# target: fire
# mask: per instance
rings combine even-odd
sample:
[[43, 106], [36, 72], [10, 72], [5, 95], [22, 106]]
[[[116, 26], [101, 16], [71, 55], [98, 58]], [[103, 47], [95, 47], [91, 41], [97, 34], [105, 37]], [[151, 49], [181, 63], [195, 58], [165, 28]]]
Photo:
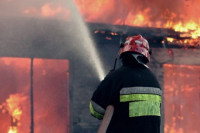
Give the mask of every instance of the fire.
[[[199, 82], [199, 71], [200, 67], [198, 66], [186, 65], [181, 65], [165, 64], [164, 67], [165, 71], [164, 82], [164, 96], [166, 100], [165, 101], [165, 123], [164, 132], [167, 133], [196, 133], [200, 130], [198, 125], [200, 121], [199, 117], [200, 111], [199, 102], [200, 87], [198, 86]], [[197, 103], [193, 104], [194, 100]]]
[[55, 3], [46, 3], [39, 8], [32, 7], [25, 9], [24, 9], [23, 13], [27, 15], [33, 15], [45, 17], [57, 17], [61, 18], [65, 20], [68, 20], [70, 17], [70, 10], [65, 7], [64, 8], [61, 4]]
[[[107, 19], [107, 15], [111, 14], [113, 12], [107, 12], [108, 10], [113, 9], [114, 9], [114, 5], [112, 4], [116, 1], [114, 0], [93, 0], [95, 1], [91, 0], [74, 0], [74, 2], [77, 6], [80, 12], [85, 20], [85, 21], [90, 22], [103, 22], [110, 21]], [[101, 15], [101, 19], [100, 17]]]
[[15, 127], [10, 127], [9, 131], [7, 132], [10, 133], [18, 133], [17, 128]]
[[156, 0], [154, 1], [145, 1], [145, 2], [129, 0], [107, 0], [103, 1], [99, 0], [74, 0], [77, 6], [85, 21], [90, 22], [95, 22], [108, 23], [116, 25], [127, 25], [131, 26], [150, 27], [162, 28], [173, 29], [180, 37], [175, 36], [170, 38], [165, 39], [171, 43], [182, 46], [186, 46], [188, 45], [194, 47], [200, 47], [200, 17], [199, 13], [200, 9], [198, 7], [200, 3], [199, 0], [195, 0], [191, 1], [180, 0], [174, 1], [175, 0], [163, 1]]
[[[34, 118], [34, 132], [39, 133], [46, 133], [50, 132], [59, 133], [69, 133], [69, 97], [68, 92], [69, 86], [69, 61], [61, 59], [44, 59], [34, 58], [33, 62], [34, 82], [33, 86], [34, 92]], [[0, 109], [0, 133], [29, 133], [32, 125], [31, 122], [31, 117], [30, 88], [30, 64], [31, 58], [12, 58], [2, 57], [0, 60], [0, 72], [2, 76], [1, 81], [1, 86]], [[67, 102], [63, 106], [63, 100]], [[54, 81], [55, 77], [59, 80]], [[55, 125], [55, 120], [57, 122]]]
[[[145, 27], [152, 27], [169, 29], [173, 29], [177, 34], [177, 36], [173, 36], [173, 44], [177, 45], [184, 46], [200, 47], [200, 13], [199, 15], [200, 10], [199, 6], [200, 4], [199, 0], [179, 0], [173, 1], [175, 0], [162, 1], [158, 0], [150, 1], [121, 0], [73, 0], [80, 12], [83, 18], [86, 22], [105, 23], [116, 25], [123, 25]], [[50, 3], [45, 3], [39, 7], [31, 7], [24, 9], [24, 14], [29, 15], [35, 14], [34, 15], [46, 18], [49, 17], [58, 17], [66, 20], [70, 20], [70, 15], [73, 15], [73, 11], [70, 11], [69, 7], [64, 7], [62, 3], [56, 2], [48, 2]], [[172, 44], [172, 41], [169, 41], [169, 44]]]
[[173, 26], [174, 31], [181, 33], [178, 35], [180, 35], [178, 39], [174, 37], [166, 37], [166, 39], [169, 45], [170, 44], [178, 44], [183, 46], [198, 47], [200, 46], [200, 24], [195, 23], [197, 22], [192, 21], [185, 23], [185, 24], [181, 22], [178, 23], [174, 25]]
[[53, 8], [49, 5], [51, 4], [46, 3], [48, 4], [44, 4], [46, 5], [42, 6], [41, 11], [42, 15], [47, 16], [53, 16], [61, 11], [61, 8], [59, 7], [55, 9], [51, 9]]
[[184, 32], [188, 32], [191, 34], [187, 34], [189, 35], [187, 36], [195, 39], [199, 37], [200, 37], [200, 24], [195, 23], [197, 22], [191, 21], [189, 22], [188, 22], [184, 24], [181, 22], [178, 23], [173, 26], [174, 30], [177, 31]]
[[168, 40], [166, 41], [173, 42], [174, 40], [174, 38], [170, 37], [165, 38]]
[[18, 133], [17, 127], [20, 126], [20, 119], [22, 114], [22, 110], [20, 105], [26, 100], [27, 100], [27, 97], [22, 95], [23, 94], [16, 93], [18, 94], [11, 94], [7, 100], [6, 98], [6, 102], [4, 102], [1, 106], [0, 104], [0, 109], [2, 109], [2, 113], [8, 113], [11, 117], [11, 125], [9, 130], [8, 133]]
[[108, 35], [104, 38], [107, 40], [112, 40], [114, 36], [119, 36], [119, 33], [110, 31], [100, 30], [96, 30], [92, 33], [97, 34], [106, 34]]
[[59, 7], [53, 8], [53, 6], [51, 4], [47, 3], [41, 7], [41, 11], [42, 15], [48, 17], [49, 16], [53, 16], [61, 12], [62, 10], [62, 8], [58, 6]]
[[[174, 127], [170, 127], [167, 125], [165, 125], [165, 127], [164, 132], [167, 133], [184, 133], [182, 128], [177, 129]], [[175, 125], [174, 124], [174, 126], [175, 126]]]
[[126, 19], [124, 23], [127, 25], [134, 26], [146, 26], [151, 27], [152, 25], [153, 24], [149, 21], [149, 17], [147, 17], [150, 10], [150, 8], [149, 8], [145, 9], [145, 10], [141, 12], [142, 11], [138, 12], [140, 13], [134, 14], [131, 12], [129, 12]]
[[10, 96], [6, 101], [7, 105], [6, 108], [8, 112], [14, 119], [14, 121], [20, 120], [20, 119], [22, 112], [20, 105], [21, 103], [27, 99], [28, 98], [24, 96], [23, 98], [22, 94], [11, 94]]
[[[195, 39], [196, 38], [188, 37], [179, 38], [177, 39], [178, 38], [166, 37], [167, 43], [168, 44], [172, 45], [176, 45], [188, 47], [199, 47], [200, 45], [200, 38], [199, 37]], [[166, 41], [161, 42], [164, 44], [165, 42]]]
[[[200, 46], [200, 7], [199, 9], [200, 1], [198, 0], [169, 0], [165, 1], [155, 0], [151, 1], [127, 0], [73, 0], [80, 12], [83, 18], [86, 22], [105, 23], [117, 25], [139, 26], [142, 27], [151, 27], [172, 29], [178, 33], [178, 37], [176, 36], [174, 37], [175, 41], [173, 42], [181, 45]], [[55, 1], [57, 2], [48, 2], [38, 5], [40, 6], [32, 5], [23, 7], [22, 11], [24, 15], [31, 16], [29, 15], [37, 16], [45, 18], [59, 18], [66, 20], [70, 20], [70, 16], [74, 15], [67, 2]], [[13, 0], [8, 1], [13, 2]]]

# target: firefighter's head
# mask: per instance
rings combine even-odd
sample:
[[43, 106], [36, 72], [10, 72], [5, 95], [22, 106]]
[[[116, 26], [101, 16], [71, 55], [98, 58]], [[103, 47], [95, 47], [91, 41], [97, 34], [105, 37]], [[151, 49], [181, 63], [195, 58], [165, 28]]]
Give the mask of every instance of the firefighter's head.
[[138, 36], [133, 36], [127, 37], [125, 43], [121, 44], [121, 48], [119, 52], [120, 58], [129, 58], [131, 56], [135, 58], [139, 63], [146, 64], [149, 62], [150, 62], [150, 57], [151, 51], [149, 49], [149, 44], [147, 40], [143, 37], [140, 35], [136, 35]]

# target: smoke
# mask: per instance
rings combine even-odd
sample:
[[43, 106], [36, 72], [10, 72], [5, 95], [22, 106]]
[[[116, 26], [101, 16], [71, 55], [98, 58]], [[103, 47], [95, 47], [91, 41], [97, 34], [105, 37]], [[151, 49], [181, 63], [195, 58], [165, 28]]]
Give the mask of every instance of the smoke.
[[74, 28], [72, 32], [73, 35], [78, 35], [79, 39], [80, 39], [79, 42], [78, 42], [73, 45], [77, 45], [79, 50], [78, 51], [79, 53], [84, 52], [80, 55], [86, 56], [86, 62], [90, 63], [96, 70], [97, 73], [100, 80], [102, 80], [104, 78], [105, 74], [103, 68], [101, 60], [100, 62], [100, 57], [98, 52], [91, 37], [86, 25], [82, 17], [75, 6], [73, 2], [68, 2], [70, 6], [69, 6], [73, 13], [73, 16], [71, 17], [72, 21], [74, 24]]
[[[30, 90], [30, 57], [41, 58], [62, 58], [70, 60], [70, 69], [74, 69], [79, 75], [79, 80], [83, 80], [89, 75], [96, 76], [100, 80], [104, 77], [104, 73], [101, 67], [101, 65], [97, 52], [93, 46], [92, 38], [90, 38], [87, 28], [77, 10], [71, 0], [65, 1], [64, 0], [58, 1], [49, 1], [45, 0], [37, 1], [32, 0], [28, 1], [20, 0], [21, 1], [13, 0], [0, 0], [0, 56], [13, 57], [25, 57], [27, 61], [16, 60], [7, 66], [5, 62], [0, 62], [0, 68], [1, 75], [7, 75], [5, 76], [1, 76], [2, 80], [0, 90], [2, 95], [0, 101], [3, 102], [12, 94], [23, 92], [24, 95], [29, 96]], [[62, 90], [67, 88], [65, 83], [67, 82], [66, 75], [62, 70], [67, 68], [66, 65], [55, 63], [47, 63], [48, 65], [44, 63], [34, 68], [35, 72], [34, 85], [35, 119], [36, 132], [66, 132], [67, 126], [66, 127], [68, 117], [66, 113], [67, 107], [67, 94], [68, 90]], [[22, 106], [24, 112], [23, 121], [19, 131], [29, 132], [30, 118], [30, 104], [28, 99]], [[2, 119], [1, 123], [7, 123], [2, 125], [2, 132], [9, 131], [5, 127], [10, 127], [10, 115], [0, 115]], [[18, 67], [19, 63], [23, 64], [25, 61], [27, 64], [23, 67]], [[55, 65], [52, 69], [47, 67], [50, 66]], [[86, 70], [88, 75], [84, 75]], [[58, 122], [63, 123], [58, 125]], [[11, 59], [5, 58], [9, 61]], [[5, 68], [8, 71], [4, 71]], [[57, 90], [57, 86], [60, 90]]]
[[[0, 2], [1, 12], [0, 17], [2, 21], [0, 25], [1, 29], [1, 35], [0, 39], [1, 47], [6, 50], [2, 53], [18, 53], [17, 57], [25, 55], [28, 56], [41, 57], [42, 54], [49, 58], [49, 53], [41, 53], [48, 50], [53, 48], [51, 58], [65, 58], [67, 54], [69, 58], [79, 57], [84, 63], [89, 63], [92, 70], [97, 71], [99, 78], [102, 79], [105, 75], [102, 68], [98, 53], [95, 48], [94, 44], [90, 36], [86, 26], [73, 1], [69, 0], [66, 1], [62, 0], [57, 1], [49, 0], [36, 1], [32, 0], [28, 2], [23, 0], [18, 1], [14, 0], [2, 0]], [[34, 45], [36, 53], [34, 53], [29, 49], [32, 49]], [[16, 47], [19, 43], [20, 47]], [[38, 48], [43, 49], [38, 51]], [[63, 38], [65, 34], [66, 38]], [[17, 48], [13, 49], [13, 46]], [[69, 57], [70, 55], [75, 57]], [[62, 24], [65, 23], [65, 25]]]
[[28, 1], [22, 0], [1, 0], [0, 3], [0, 16], [1, 18], [10, 17], [34, 17], [45, 18], [62, 19], [67, 20], [69, 19], [70, 11], [69, 11], [65, 0], [60, 0], [55, 2], [54, 0], [46, 0], [36, 1], [32, 0]]
[[[200, 3], [199, 0], [169, 0], [165, 1], [157, 0], [150, 0], [152, 1], [146, 0], [141, 1], [139, 0], [103, 0], [105, 1], [97, 0], [74, 0], [83, 17], [85, 21], [94, 22], [99, 22], [117, 24], [136, 24], [135, 20], [140, 19], [138, 15], [142, 14], [145, 15], [143, 19], [143, 25], [151, 26], [155, 26], [159, 23], [165, 24], [169, 21], [172, 21], [173, 23], [191, 21], [191, 20], [199, 23], [199, 16], [200, 18], [199, 11], [200, 11], [199, 7]], [[56, 1], [52, 0], [42, 0], [38, 1], [30, 0], [28, 2], [24, 0], [0, 0], [0, 16], [24, 16], [28, 17], [32, 16], [37, 17], [44, 17], [48, 18], [50, 17], [62, 19], [68, 19], [73, 16], [73, 12], [70, 11], [71, 4], [72, 0], [60, 0]]]

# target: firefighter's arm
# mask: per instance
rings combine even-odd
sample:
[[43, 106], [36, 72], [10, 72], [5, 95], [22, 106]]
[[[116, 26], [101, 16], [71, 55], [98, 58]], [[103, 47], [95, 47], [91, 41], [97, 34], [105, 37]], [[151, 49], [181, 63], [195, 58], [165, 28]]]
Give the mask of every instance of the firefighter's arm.
[[91, 99], [89, 107], [91, 115], [100, 120], [102, 120], [105, 113], [105, 109], [103, 108], [98, 104], [92, 100]]
[[110, 102], [111, 96], [111, 88], [110, 84], [111, 84], [110, 78], [106, 77], [98, 86], [94, 93], [93, 94], [93, 95], [90, 102], [90, 111], [91, 115], [98, 119], [102, 120], [104, 116], [107, 106], [113, 104]]
[[106, 133], [106, 131], [110, 122], [113, 115], [114, 110], [114, 106], [110, 105], [108, 105], [106, 109], [105, 113], [103, 117], [103, 119], [101, 123], [97, 133]]

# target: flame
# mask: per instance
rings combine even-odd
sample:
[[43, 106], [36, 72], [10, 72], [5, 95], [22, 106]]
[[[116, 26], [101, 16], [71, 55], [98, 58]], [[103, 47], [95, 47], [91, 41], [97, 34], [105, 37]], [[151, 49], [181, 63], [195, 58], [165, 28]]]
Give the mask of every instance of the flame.
[[[200, 45], [200, 38], [198, 38], [200, 37], [196, 38], [188, 37], [190, 38], [182, 36], [184, 38], [182, 39], [180, 38], [176, 39], [178, 38], [166, 37], [166, 39], [167, 43], [167, 44], [172, 45], [176, 45], [188, 47], [199, 47]], [[166, 42], [164, 41], [162, 41], [162, 44], [165, 44]]]
[[15, 66], [19, 68], [20, 69], [26, 69], [27, 65], [28, 67], [30, 63], [29, 59], [25, 58], [14, 58], [17, 60], [21, 60], [20, 63], [16, 61], [13, 59], [11, 58], [13, 57], [2, 57], [1, 56], [0, 61], [8, 67], [13, 66]]
[[173, 42], [174, 40], [174, 38], [170, 37], [165, 38], [168, 40], [166, 41]]
[[18, 133], [17, 128], [15, 127], [10, 127], [9, 131], [7, 132], [10, 133]]
[[134, 26], [146, 26], [151, 27], [152, 25], [153, 24], [149, 21], [149, 17], [146, 17], [150, 10], [150, 8], [148, 8], [143, 11], [138, 12], [140, 13], [134, 14], [131, 12], [129, 12], [125, 21], [126, 26], [127, 25]]
[[70, 10], [65, 7], [64, 8], [61, 4], [55, 3], [46, 3], [39, 8], [32, 7], [25, 9], [24, 9], [23, 13], [27, 15], [33, 15], [45, 17], [59, 17], [66, 20], [69, 20], [70, 16]]
[[199, 37], [200, 37], [200, 24], [198, 24], [195, 22], [191, 20], [191, 21], [184, 24], [181, 22], [178, 23], [173, 26], [173, 29], [176, 31], [185, 32], [189, 32], [189, 34], [187, 34], [189, 38], [190, 37], [195, 39]]
[[[148, 27], [167, 28], [172, 29], [180, 34], [181, 38], [184, 38], [179, 41], [176, 37], [177, 41], [173, 42], [182, 45], [188, 44], [194, 46], [199, 46], [200, 41], [200, 7], [199, 9], [200, 1], [198, 0], [177, 0], [159, 1], [161, 0], [148, 1], [124, 0], [73, 0], [82, 15], [83, 19], [87, 22], [109, 23], [110, 24], [137, 26]], [[64, 19], [70, 20], [70, 15], [73, 15], [73, 11], [68, 7], [67, 2], [65, 6], [62, 2], [47, 2], [42, 5], [38, 7], [25, 7], [25, 9], [22, 9], [25, 15], [32, 15], [47, 18], [51, 17], [55, 18], [56, 17]], [[11, 2], [13, 0], [7, 0]], [[188, 37], [186, 38], [182, 37]]]
[[[158, 0], [141, 2], [143, 1], [125, 0], [73, 0], [80, 12], [83, 18], [86, 22], [90, 22], [107, 23], [117, 25], [122, 25], [146, 27], [151, 27], [173, 29], [181, 37], [179, 38], [175, 36], [173, 41], [169, 41], [169, 45], [174, 44], [182, 46], [200, 47], [200, 16], [199, 14], [200, 10], [198, 5], [200, 5], [199, 0], [192, 0], [194, 1], [186, 0], [181, 0], [173, 1], [175, 0], [162, 1]], [[38, 15], [44, 17], [59, 17], [64, 18], [68, 20], [70, 19], [70, 14], [73, 15], [71, 10], [66, 8], [68, 7], [63, 7], [62, 4], [54, 2], [44, 4], [39, 8], [32, 7], [24, 10], [24, 14], [30, 15], [33, 14]], [[170, 39], [166, 39], [167, 42]]]
[[[107, 15], [111, 13], [113, 12], [107, 12], [108, 10], [113, 9], [114, 9], [114, 5], [112, 4], [116, 1], [114, 0], [93, 0], [95, 1], [89, 0], [74, 0], [74, 2], [77, 6], [85, 21], [90, 22], [104, 22], [108, 21], [107, 19]], [[100, 18], [101, 15], [101, 20]]]
[[4, 101], [4, 103], [0, 105], [0, 109], [2, 109], [2, 113], [6, 113], [7, 112], [11, 117], [11, 125], [9, 130], [8, 133], [18, 133], [17, 127], [21, 125], [20, 120], [22, 114], [22, 110], [20, 105], [26, 100], [27, 100], [27, 97], [22, 95], [23, 94], [16, 93], [18, 94], [11, 94], [8, 99], [7, 98], [5, 103]]
[[189, 0], [179, 0], [175, 1], [171, 0], [167, 1], [158, 1], [160, 0], [141, 2], [142, 1], [124, 0], [103, 0], [105, 1], [97, 0], [74, 0], [84, 19], [88, 22], [95, 22], [108, 23], [118, 25], [124, 25], [146, 27], [151, 27], [162, 28], [173, 29], [179, 35], [180, 33], [180, 38], [175, 37], [171, 37], [172, 39], [167, 38], [166, 41], [169, 41], [169, 44], [177, 44], [181, 46], [188, 46], [200, 47], [200, 16], [198, 12], [200, 11], [198, 5], [200, 4], [199, 0], [195, 0], [191, 1]]
[[[173, 1], [173, 0], [162, 2], [158, 0], [153, 1], [144, 2], [129, 0], [103, 0], [105, 1], [99, 0], [74, 0], [74, 2], [83, 16], [85, 20], [85, 21], [92, 22], [100, 22], [116, 24], [125, 24], [121, 22], [123, 22], [127, 25], [136, 26], [161, 27], [170, 28], [176, 28], [177, 26], [178, 25], [184, 28], [187, 26], [191, 27], [192, 25], [191, 24], [195, 25], [199, 25], [199, 19], [193, 19], [199, 17], [200, 19], [200, 15], [198, 15], [198, 12], [193, 12], [194, 8], [196, 7], [198, 11], [198, 4], [200, 4], [199, 0], [195, 0], [191, 3], [187, 3], [186, 1], [182, 0], [177, 0], [177, 2]], [[179, 10], [174, 10], [176, 9], [181, 9]], [[111, 10], [114, 9], [116, 10]]]
[[53, 8], [51, 4], [47, 3], [41, 7], [41, 13], [42, 15], [47, 17], [56, 15], [57, 14], [61, 12], [62, 10], [63, 9], [59, 6], [60, 7]]
[[[198, 105], [199, 105], [199, 98], [200, 90], [198, 85], [199, 83], [199, 71], [200, 67], [198, 66], [186, 65], [180, 65], [164, 64], [165, 73], [164, 80], [164, 85], [165, 89], [164, 96], [166, 100], [165, 101], [165, 123], [164, 132], [167, 133], [196, 133], [200, 130], [198, 125], [200, 121], [199, 117], [200, 111], [200, 107], [194, 105]], [[197, 102], [193, 105], [193, 100]]]
[[10, 96], [6, 101], [7, 105], [6, 108], [8, 112], [14, 119], [14, 121], [16, 120], [20, 120], [20, 119], [22, 112], [20, 105], [21, 103], [27, 99], [27, 98], [26, 96], [22, 96], [22, 94], [11, 94]]
[[[69, 68], [69, 61], [61, 59], [44, 59], [34, 58], [33, 63], [34, 67], [34, 93], [36, 97], [34, 100], [35, 110], [34, 114], [35, 130], [33, 130], [37, 133], [50, 132], [58, 133], [65, 132], [69, 132], [69, 100], [68, 91], [65, 93], [62, 92], [68, 90]], [[30, 122], [31, 118], [30, 103], [29, 99], [30, 87], [30, 58], [12, 58], [2, 57], [0, 60], [0, 67], [6, 69], [0, 69], [1, 75], [3, 75], [1, 83], [1, 91], [3, 95], [1, 95], [0, 104], [0, 114], [1, 122], [0, 133], [29, 133], [31, 124]], [[62, 103], [63, 99], [67, 104], [63, 105]], [[54, 81], [54, 77], [57, 77], [58, 80]], [[43, 70], [46, 71], [46, 75], [43, 74]], [[55, 124], [55, 120], [59, 122], [59, 124]], [[61, 88], [59, 92], [57, 90]], [[20, 92], [18, 93], [12, 93], [14, 92]], [[64, 117], [59, 117], [62, 115]], [[43, 90], [41, 93], [41, 89]], [[64, 112], [61, 110], [65, 110]]]

